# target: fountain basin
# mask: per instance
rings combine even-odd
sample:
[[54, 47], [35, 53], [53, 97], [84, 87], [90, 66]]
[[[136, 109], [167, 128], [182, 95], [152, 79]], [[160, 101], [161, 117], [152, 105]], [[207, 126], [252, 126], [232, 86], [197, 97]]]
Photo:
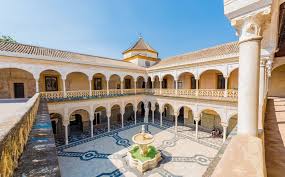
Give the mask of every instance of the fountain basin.
[[140, 149], [141, 148], [137, 145], [136, 145], [127, 153], [128, 161], [129, 159], [129, 164], [130, 166], [135, 168], [142, 173], [148, 170], [155, 168], [158, 164], [161, 159], [161, 154], [160, 152], [156, 150], [154, 146], [147, 146], [147, 153], [145, 154], [141, 154]]

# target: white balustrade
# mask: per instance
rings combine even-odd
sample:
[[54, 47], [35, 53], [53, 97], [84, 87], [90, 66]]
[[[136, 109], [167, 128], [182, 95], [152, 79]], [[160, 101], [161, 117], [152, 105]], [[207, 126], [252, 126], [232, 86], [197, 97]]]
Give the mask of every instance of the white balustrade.
[[198, 96], [209, 97], [224, 97], [224, 90], [218, 89], [199, 89], [198, 92]]
[[233, 98], [238, 98], [238, 90], [233, 89], [229, 89], [228, 91], [227, 89], [228, 93], [227, 96]]
[[117, 95], [121, 94], [121, 89], [109, 89], [109, 95]]
[[107, 94], [107, 90], [92, 90], [91, 94], [92, 93], [91, 97], [92, 96], [106, 96]]
[[64, 92], [62, 91], [51, 91], [49, 92], [41, 92], [41, 97], [44, 98], [48, 99], [63, 98], [64, 96]]
[[66, 96], [67, 98], [80, 97], [89, 97], [90, 95], [90, 94], [89, 90], [79, 90], [77, 91], [66, 91]]

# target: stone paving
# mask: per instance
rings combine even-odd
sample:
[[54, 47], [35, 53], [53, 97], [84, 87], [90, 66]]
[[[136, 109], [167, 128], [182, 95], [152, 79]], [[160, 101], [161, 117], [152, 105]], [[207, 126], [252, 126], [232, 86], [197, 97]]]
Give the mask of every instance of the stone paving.
[[209, 134], [204, 133], [200, 133], [201, 139], [197, 140], [193, 135], [193, 131], [189, 127], [179, 126], [177, 134], [173, 127], [161, 127], [156, 124], [148, 124], [148, 129], [155, 137], [154, 145], [161, 151], [163, 159], [158, 167], [143, 174], [133, 168], [129, 167], [126, 158], [126, 153], [133, 143], [131, 139], [133, 135], [141, 131], [142, 122], [136, 125], [125, 126], [125, 128], [117, 129], [111, 132], [99, 134], [93, 137], [73, 142], [68, 145], [64, 145], [57, 148], [61, 174], [64, 177], [95, 177], [104, 177], [110, 176], [114, 177], [125, 176], [150, 176], [175, 176], [198, 177], [202, 176], [213, 159], [221, 146], [221, 140], [216, 138], [214, 139], [209, 138]]

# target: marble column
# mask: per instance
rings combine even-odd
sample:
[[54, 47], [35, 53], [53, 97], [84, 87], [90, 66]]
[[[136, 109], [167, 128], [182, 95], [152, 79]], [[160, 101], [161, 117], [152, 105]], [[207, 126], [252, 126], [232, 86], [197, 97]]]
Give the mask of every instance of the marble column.
[[90, 134], [91, 132], [91, 137], [93, 137], [94, 133], [93, 128], [94, 130], [93, 120], [94, 122], [94, 113], [90, 115], [90, 123], [91, 127]]
[[109, 80], [106, 80], [106, 83], [107, 95], [109, 95]]
[[223, 127], [223, 142], [225, 142], [227, 137], [227, 125], [222, 125]]
[[174, 113], [175, 123], [175, 132], [177, 132], [178, 124], [178, 113]]
[[63, 88], [64, 97], [66, 97], [66, 82], [65, 81], [67, 80], [63, 79], [62, 78]]
[[257, 136], [258, 120], [259, 91], [260, 59], [260, 45], [262, 37], [260, 35], [260, 26], [252, 19], [245, 19], [244, 24], [241, 30], [241, 33], [239, 41], [239, 64], [238, 97], [238, 134], [244, 134], [248, 135]]
[[134, 109], [134, 114], [135, 126], [137, 123], [137, 109]]
[[134, 84], [134, 91], [136, 95], [137, 85], [137, 81], [135, 79]]
[[[147, 108], [147, 106], [145, 106], [145, 117], [144, 117], [144, 123], [148, 123], [148, 117], [149, 117], [149, 108]], [[146, 105], [146, 104], [145, 104]]]
[[178, 80], [175, 80], [175, 95], [177, 95], [178, 91]]
[[228, 77], [225, 77], [225, 84], [224, 97], [228, 97]]
[[63, 123], [65, 130], [65, 145], [68, 145], [69, 141], [68, 143], [68, 131], [69, 121], [64, 121]]
[[39, 79], [37, 79], [39, 78], [35, 79], [36, 85], [36, 93], [39, 93]]
[[263, 111], [264, 98], [265, 82], [265, 60], [262, 60], [260, 63], [260, 70], [259, 87], [259, 102], [258, 119], [258, 129], [263, 129], [263, 113], [262, 115]]
[[89, 96], [92, 96], [92, 80], [93, 79], [89, 80]]
[[152, 122], [154, 125], [154, 118], [155, 114], [154, 116], [155, 112], [155, 108], [152, 108]]
[[124, 128], [124, 111], [121, 111], [121, 127]]
[[121, 81], [121, 94], [123, 94], [123, 88], [124, 90], [123, 85], [123, 81]]
[[162, 81], [159, 81], [160, 85], [160, 96], [162, 93]]
[[162, 118], [163, 110], [160, 110], [160, 126], [164, 125], [163, 124], [162, 122]]
[[199, 125], [198, 127], [199, 119], [194, 119], [195, 121], [195, 128], [196, 126], [195, 132], [195, 136], [197, 140], [198, 138], [198, 129]]

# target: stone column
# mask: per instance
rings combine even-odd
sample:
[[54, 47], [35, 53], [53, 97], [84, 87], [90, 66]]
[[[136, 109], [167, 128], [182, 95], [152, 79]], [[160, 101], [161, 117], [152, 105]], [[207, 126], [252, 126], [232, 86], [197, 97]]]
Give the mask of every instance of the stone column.
[[134, 108], [134, 114], [135, 126], [137, 123], [137, 110], [138, 109]]
[[225, 142], [227, 137], [227, 129], [228, 125], [224, 124], [222, 124], [223, 128], [223, 142]]
[[92, 80], [93, 79], [89, 80], [89, 96], [92, 96]]
[[225, 77], [225, 84], [224, 97], [227, 97], [228, 95], [228, 77]]
[[36, 93], [39, 93], [39, 79], [37, 78], [35, 79], [36, 85]]
[[107, 95], [109, 95], [109, 80], [106, 80], [106, 83]]
[[62, 78], [63, 85], [63, 89], [64, 97], [66, 97], [66, 85], [65, 81], [67, 80], [63, 79]]
[[177, 132], [177, 127], [178, 129], [177, 125], [178, 127], [178, 113], [176, 112], [174, 112], [175, 124], [175, 132]]
[[265, 60], [262, 60], [260, 63], [260, 71], [259, 88], [259, 103], [258, 120], [258, 129], [263, 129], [263, 114], [262, 116], [263, 109], [264, 99], [265, 83]]
[[154, 125], [154, 120], [155, 112], [155, 108], [152, 108], [152, 122]]
[[178, 90], [178, 80], [175, 80], [175, 93], [177, 96]]
[[134, 84], [134, 90], [136, 91], [134, 91], [136, 95], [137, 83], [137, 81], [135, 79]]
[[257, 136], [258, 118], [259, 81], [260, 53], [261, 52], [260, 47], [261, 40], [262, 38], [260, 34], [261, 29], [259, 25], [257, 20], [252, 17], [247, 17], [249, 18], [244, 19], [242, 26], [241, 33], [239, 40], [239, 64], [238, 97], [238, 134], [245, 134], [255, 136]]
[[196, 130], [195, 135], [196, 139], [198, 139], [198, 124], [200, 120], [198, 119], [200, 118], [194, 118], [195, 122], [196, 129], [194, 130]]
[[123, 94], [123, 88], [124, 90], [123, 85], [123, 81], [121, 81], [121, 94]]
[[124, 110], [122, 110], [121, 113], [121, 127], [124, 128]]
[[65, 130], [65, 145], [68, 145], [68, 130], [69, 120], [64, 120], [63, 123]]
[[[107, 124], [108, 130], [109, 133], [110, 131], [110, 121], [111, 115], [111, 111], [107, 111], [107, 120], [108, 126]], [[110, 107], [110, 109], [111, 109], [111, 108]]]
[[90, 134], [91, 132], [91, 137], [93, 137], [94, 133], [93, 134], [94, 130], [93, 132], [94, 127], [93, 123], [94, 119], [94, 113], [92, 114], [91, 112], [90, 119], [90, 123], [91, 127]]
[[200, 95], [199, 94], [199, 79], [197, 77], [196, 82], [196, 96]]
[[148, 123], [149, 111], [148, 105], [145, 104], [145, 112], [144, 123]]
[[160, 85], [160, 96], [162, 93], [162, 81], [159, 81]]
[[163, 124], [162, 122], [162, 118], [163, 110], [160, 110], [160, 126], [164, 125]]

